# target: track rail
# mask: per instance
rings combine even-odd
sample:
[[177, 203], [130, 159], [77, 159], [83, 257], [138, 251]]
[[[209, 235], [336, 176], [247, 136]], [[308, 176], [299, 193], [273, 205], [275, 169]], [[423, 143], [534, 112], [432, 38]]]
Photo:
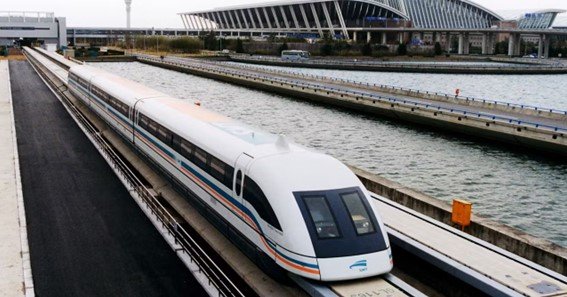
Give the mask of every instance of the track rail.
[[[409, 252], [469, 284], [491, 296], [528, 296], [517, 289], [522, 284], [517, 284], [516, 287], [510, 286], [475, 268], [464, 264], [460, 260], [430, 246], [425, 242], [420, 242], [403, 233], [396, 230], [386, 222], [386, 226], [392, 242]], [[409, 216], [419, 219], [420, 223], [433, 225], [441, 231], [448, 233], [474, 244], [480, 249], [484, 249], [488, 250], [517, 263], [551, 279], [559, 284], [567, 285], [567, 277], [502, 249], [442, 223], [392, 201], [377, 195], [373, 195], [372, 198]], [[567, 296], [563, 293], [559, 291], [558, 295], [550, 295], [542, 294], [538, 296]]]
[[[115, 151], [111, 143], [101, 136], [100, 132], [81, 112], [68, 97], [67, 86], [61, 74], [48, 69], [40, 70], [37, 59], [32, 56], [40, 54], [60, 68], [69, 69], [69, 63], [62, 63], [56, 58], [40, 51], [27, 53], [28, 57], [34, 67], [44, 80], [58, 96], [66, 108], [85, 133], [113, 168], [127, 183], [128, 188], [135, 192], [158, 220], [162, 227], [166, 229], [168, 234], [175, 238], [175, 243], [198, 265], [200, 270], [208, 277], [209, 283], [217, 289], [219, 296], [244, 296], [197, 243], [183, 228], [179, 222], [144, 184]], [[371, 289], [375, 291], [388, 292], [392, 297], [408, 296], [421, 297], [426, 296], [392, 274], [374, 278]], [[339, 288], [309, 281], [294, 275], [290, 275], [291, 280], [313, 296], [323, 296], [327, 297], [342, 296]], [[368, 284], [366, 279], [366, 285], [357, 287], [355, 282], [353, 291], [363, 293], [369, 290]], [[51, 75], [57, 77], [61, 84], [55, 83], [47, 77], [46, 71], [52, 71]]]
[[31, 53], [31, 49], [26, 49], [24, 53], [36, 71], [57, 96], [70, 114], [116, 173], [120, 175], [122, 181], [126, 182], [127, 188], [134, 192], [166, 231], [168, 235], [174, 238], [181, 251], [190, 257], [191, 262], [198, 266], [198, 272], [204, 274], [208, 280], [208, 284], [216, 289], [218, 296], [239, 297], [244, 295], [239, 289], [227, 276], [190, 234], [183, 228], [181, 224], [143, 183], [115, 151], [113, 147], [106, 139], [102, 137], [100, 132], [82, 113], [74, 104], [69, 97], [66, 81], [61, 81], [59, 85], [50, 79], [48, 74], [43, 71], [36, 57]]

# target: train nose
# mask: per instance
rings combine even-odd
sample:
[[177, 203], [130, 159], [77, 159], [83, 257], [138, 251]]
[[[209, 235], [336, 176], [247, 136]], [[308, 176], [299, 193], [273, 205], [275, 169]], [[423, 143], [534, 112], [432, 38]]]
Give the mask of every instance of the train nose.
[[321, 276], [321, 281], [338, 281], [368, 277], [384, 274], [389, 272], [392, 268], [391, 253], [390, 249], [374, 253], [349, 257], [329, 258], [318, 259]]

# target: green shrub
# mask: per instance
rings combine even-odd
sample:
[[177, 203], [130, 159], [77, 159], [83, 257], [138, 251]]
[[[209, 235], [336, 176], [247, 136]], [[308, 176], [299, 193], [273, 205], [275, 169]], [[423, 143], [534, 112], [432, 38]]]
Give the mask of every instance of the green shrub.
[[408, 51], [407, 53], [407, 47], [405, 43], [400, 43], [397, 50], [398, 55], [404, 56], [402, 55], [407, 55]]
[[361, 54], [364, 56], [372, 56], [372, 54], [373, 50], [371, 45], [369, 44], [371, 43], [365, 43], [361, 48]]
[[171, 40], [169, 44], [171, 50], [176, 52], [189, 53], [196, 53], [200, 51], [204, 47], [202, 41], [198, 39], [189, 37], [179, 37], [181, 38], [176, 38]]
[[438, 42], [435, 43], [434, 51], [435, 55], [437, 55], [438, 56], [443, 54], [443, 51], [440, 43]]

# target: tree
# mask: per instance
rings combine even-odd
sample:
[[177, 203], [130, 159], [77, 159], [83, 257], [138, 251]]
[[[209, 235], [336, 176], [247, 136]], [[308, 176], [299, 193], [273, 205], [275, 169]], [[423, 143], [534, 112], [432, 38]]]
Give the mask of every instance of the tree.
[[402, 56], [405, 55], [407, 55], [407, 47], [405, 43], [400, 43], [398, 47], [397, 53]]
[[333, 46], [330, 42], [326, 42], [321, 46], [320, 50], [320, 54], [323, 56], [328, 56], [332, 55], [334, 51]]
[[236, 50], [234, 50], [238, 53], [244, 53], [243, 41], [239, 38], [238, 38], [236, 42]]
[[361, 48], [361, 54], [364, 56], [372, 56], [373, 49], [370, 43], [365, 43]]
[[210, 50], [218, 50], [218, 40], [217, 40], [215, 32], [212, 31], [208, 33], [205, 36], [201, 37], [203, 40], [205, 49]]
[[437, 55], [438, 56], [443, 54], [443, 51], [440, 43], [438, 42], [436, 42], [434, 48], [435, 55]]
[[279, 53], [281, 56], [282, 51], [288, 50], [289, 48], [288, 44], [286, 44], [288, 43], [284, 41], [284, 42], [279, 48]]
[[173, 39], [172, 39], [169, 44], [171, 50], [179, 52], [188, 53], [195, 53], [202, 49], [203, 47], [203, 42], [198, 39], [190, 37], [181, 37]]

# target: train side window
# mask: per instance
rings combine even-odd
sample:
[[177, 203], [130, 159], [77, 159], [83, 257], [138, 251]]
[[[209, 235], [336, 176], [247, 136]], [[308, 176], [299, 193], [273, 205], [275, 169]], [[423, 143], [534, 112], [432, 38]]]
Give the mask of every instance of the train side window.
[[352, 192], [340, 194], [342, 200], [347, 209], [348, 213], [358, 235], [364, 235], [374, 233], [375, 229], [368, 211], [362, 201], [359, 193], [355, 191], [356, 192]]
[[176, 134], [172, 134], [173, 137], [172, 142], [172, 148], [177, 152], [182, 155], [183, 155], [181, 152], [181, 147], [183, 139], [184, 138], [182, 138]]
[[147, 130], [148, 126], [148, 119], [145, 115], [141, 114], [140, 115], [138, 125], [144, 129]]
[[148, 129], [147, 129], [149, 133], [157, 137], [157, 130], [158, 126], [156, 122], [150, 119], [149, 120], [148, 125]]
[[180, 150], [181, 148], [181, 153], [186, 159], [190, 160], [194, 150], [194, 145], [191, 143], [185, 140], [182, 140]]
[[211, 156], [210, 158], [210, 162], [211, 174], [214, 178], [224, 184], [225, 167], [225, 163], [218, 159], [218, 158]]
[[198, 167], [208, 172], [207, 167], [207, 156], [208, 154], [203, 150], [197, 147], [195, 147], [192, 160]]
[[166, 128], [160, 125], [159, 127], [158, 125], [158, 138], [164, 143], [168, 145], [172, 144], [171, 143], [172, 135], [170, 131]]
[[269, 224], [281, 231], [281, 227], [279, 221], [276, 216], [267, 198], [259, 186], [252, 180], [247, 175], [244, 179], [244, 190], [243, 197], [257, 212], [260, 217]]
[[319, 239], [324, 239], [337, 238], [341, 237], [341, 235], [335, 218], [328, 204], [327, 200], [325, 196], [304, 196], [302, 198], [306, 206], [316, 230]]
[[225, 164], [225, 168], [224, 183], [227, 187], [227, 188], [232, 189], [232, 184], [234, 173], [234, 168], [231, 166], [227, 164]]
[[237, 196], [240, 196], [242, 188], [241, 189], [242, 181], [242, 172], [239, 170], [238, 170], [236, 175], [235, 186], [235, 192]]

